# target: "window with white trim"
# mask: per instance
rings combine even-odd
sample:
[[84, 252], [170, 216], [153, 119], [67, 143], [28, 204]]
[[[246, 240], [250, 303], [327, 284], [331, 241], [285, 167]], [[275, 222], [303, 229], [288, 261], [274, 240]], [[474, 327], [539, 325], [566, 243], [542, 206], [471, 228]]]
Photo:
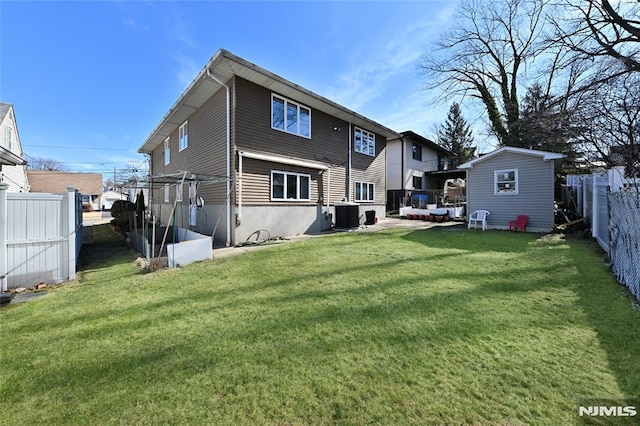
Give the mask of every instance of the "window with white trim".
[[176, 184], [176, 201], [178, 202], [182, 202], [183, 200], [183, 188], [182, 184]]
[[168, 165], [170, 162], [170, 137], [167, 137], [164, 141], [164, 165]]
[[188, 147], [188, 121], [185, 121], [179, 128], [179, 151], [181, 151]]
[[355, 202], [374, 202], [375, 186], [373, 183], [356, 181], [354, 189], [355, 194]]
[[310, 188], [311, 176], [306, 174], [278, 171], [271, 171], [271, 201], [310, 201]]
[[308, 138], [311, 138], [311, 110], [307, 107], [274, 94], [272, 94], [272, 128], [278, 130]]
[[494, 171], [494, 195], [518, 195], [518, 169], [507, 169], [505, 170], [498, 170]]
[[354, 145], [354, 151], [371, 156], [375, 156], [375, 134], [369, 132], [361, 129], [355, 126]]
[[165, 184], [164, 187], [164, 201], [165, 203], [169, 203], [170, 199], [170, 186], [169, 184]]

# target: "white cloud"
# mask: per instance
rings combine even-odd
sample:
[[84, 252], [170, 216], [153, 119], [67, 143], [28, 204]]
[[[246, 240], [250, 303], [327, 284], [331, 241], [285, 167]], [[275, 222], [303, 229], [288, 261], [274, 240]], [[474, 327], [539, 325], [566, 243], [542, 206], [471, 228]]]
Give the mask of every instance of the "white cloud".
[[414, 80], [418, 78], [416, 64], [430, 44], [450, 19], [455, 9], [455, 3], [421, 21], [417, 21], [411, 25], [404, 22], [399, 24], [388, 22], [383, 36], [376, 40], [367, 39], [356, 45], [350, 46], [352, 59], [350, 68], [336, 76], [335, 84], [326, 91], [329, 98], [348, 107], [357, 111], [362, 109], [368, 104], [399, 83], [399, 79], [409, 79]]
[[145, 32], [149, 31], [149, 27], [145, 25], [140, 23], [134, 19], [132, 18], [123, 18], [122, 21], [124, 25], [132, 29], [133, 30], [141, 32]]
[[170, 53], [170, 55], [177, 65], [176, 74], [182, 89], [186, 89], [200, 71], [202, 67], [199, 63], [198, 65], [193, 58], [181, 52], [174, 51]]

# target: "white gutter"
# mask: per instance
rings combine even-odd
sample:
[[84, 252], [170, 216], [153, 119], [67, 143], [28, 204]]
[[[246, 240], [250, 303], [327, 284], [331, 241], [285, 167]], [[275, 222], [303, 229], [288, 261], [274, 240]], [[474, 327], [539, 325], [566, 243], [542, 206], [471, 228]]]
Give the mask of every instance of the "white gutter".
[[227, 247], [231, 246], [231, 169], [231, 147], [230, 124], [230, 88], [226, 84], [222, 82], [214, 75], [210, 71], [209, 67], [206, 67], [207, 76], [226, 89], [226, 217], [226, 237], [227, 235], [226, 244]]
[[326, 170], [330, 168], [327, 165], [322, 163], [304, 160], [294, 159], [296, 158], [284, 157], [275, 155], [265, 154], [248, 151], [240, 151], [239, 154], [242, 157], [272, 162], [276, 163], [283, 164], [298, 166], [307, 168], [311, 168], [321, 170]]

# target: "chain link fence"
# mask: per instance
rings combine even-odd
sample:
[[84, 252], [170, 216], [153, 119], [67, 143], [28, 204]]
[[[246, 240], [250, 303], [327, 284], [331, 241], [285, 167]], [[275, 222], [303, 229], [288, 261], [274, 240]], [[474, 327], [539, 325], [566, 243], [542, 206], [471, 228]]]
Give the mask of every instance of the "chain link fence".
[[613, 270], [619, 281], [626, 286], [635, 297], [640, 302], [640, 193], [633, 191], [608, 193], [608, 201], [610, 218], [609, 222], [610, 238], [609, 251], [613, 266]]

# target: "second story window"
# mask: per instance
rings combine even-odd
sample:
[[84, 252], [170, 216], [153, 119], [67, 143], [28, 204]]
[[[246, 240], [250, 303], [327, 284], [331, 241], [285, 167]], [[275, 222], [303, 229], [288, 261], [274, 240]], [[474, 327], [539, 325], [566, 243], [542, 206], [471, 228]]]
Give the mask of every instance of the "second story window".
[[169, 137], [164, 140], [164, 164], [167, 165], [170, 163], [170, 139]]
[[355, 130], [354, 151], [357, 152], [372, 156], [375, 156], [375, 134], [371, 133], [356, 127]]
[[179, 128], [179, 150], [181, 151], [185, 149], [188, 145], [188, 121], [185, 121]]
[[412, 148], [412, 158], [413, 160], [422, 161], [422, 146], [416, 143], [413, 143]]
[[311, 110], [304, 106], [276, 95], [272, 93], [272, 118], [271, 122], [272, 128], [304, 137], [310, 138], [311, 128]]

